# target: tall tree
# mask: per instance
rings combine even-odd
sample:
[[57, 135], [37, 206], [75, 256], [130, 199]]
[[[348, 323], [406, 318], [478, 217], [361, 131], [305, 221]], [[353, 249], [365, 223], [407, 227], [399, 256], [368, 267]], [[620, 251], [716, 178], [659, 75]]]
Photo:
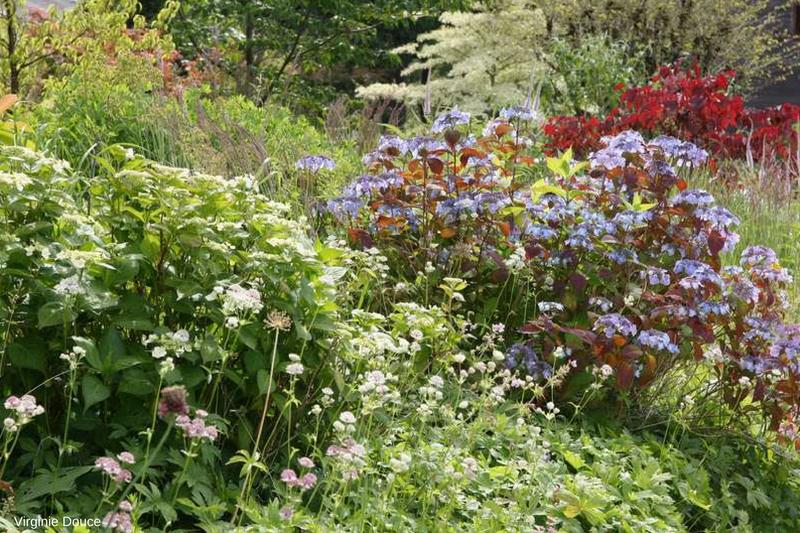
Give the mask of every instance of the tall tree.
[[374, 65], [387, 47], [381, 43], [379, 30], [396, 27], [425, 16], [438, 16], [444, 9], [457, 9], [469, 4], [468, 0], [198, 0], [184, 3], [173, 28], [178, 47], [191, 55], [209, 55], [209, 50], [221, 45], [228, 53], [224, 55], [223, 64], [237, 79], [237, 89], [251, 95], [257, 93], [265, 100], [283, 86], [290, 72], [312, 72], [324, 67], [343, 64]]

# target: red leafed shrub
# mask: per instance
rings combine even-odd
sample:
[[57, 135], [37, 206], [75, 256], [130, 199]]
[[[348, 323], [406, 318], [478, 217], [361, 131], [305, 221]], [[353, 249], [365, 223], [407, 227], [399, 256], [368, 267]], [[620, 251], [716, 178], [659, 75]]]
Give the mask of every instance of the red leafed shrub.
[[687, 68], [677, 65], [662, 67], [646, 86], [629, 88], [620, 94], [620, 105], [604, 117], [570, 116], [551, 117], [543, 127], [547, 137], [546, 148], [550, 153], [571, 147], [581, 156], [602, 146], [601, 137], [631, 129], [646, 135], [666, 134], [690, 141], [721, 157], [744, 158], [750, 152], [754, 160], [768, 153], [784, 158], [796, 153], [798, 134], [794, 128], [800, 120], [800, 106], [788, 104], [768, 109], [747, 109], [741, 96], [728, 94], [736, 73], [729, 71], [704, 76], [697, 65]]

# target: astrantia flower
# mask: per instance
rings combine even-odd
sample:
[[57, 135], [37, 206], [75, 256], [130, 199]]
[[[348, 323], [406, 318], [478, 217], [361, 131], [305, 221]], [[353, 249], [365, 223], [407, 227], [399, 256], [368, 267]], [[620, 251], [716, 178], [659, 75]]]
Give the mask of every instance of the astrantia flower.
[[44, 413], [44, 406], [38, 405], [35, 396], [25, 394], [20, 398], [15, 396], [11, 396], [6, 399], [3, 406], [8, 410], [12, 411], [14, 415], [14, 427], [17, 428], [30, 422], [35, 417]]
[[677, 345], [674, 344], [667, 333], [660, 331], [651, 329], [642, 331], [637, 338], [640, 345], [648, 347], [657, 350], [663, 350], [672, 353], [678, 353], [679, 349]]
[[336, 168], [335, 162], [331, 159], [325, 156], [319, 155], [307, 155], [298, 160], [294, 166], [298, 169], [305, 170], [316, 173], [323, 169], [332, 170]]
[[636, 334], [637, 328], [632, 322], [620, 314], [616, 313], [600, 316], [594, 323], [593, 328], [596, 331], [602, 331], [605, 336], [610, 339], [616, 334], [627, 336], [632, 336]]
[[306, 457], [300, 457], [302, 458], [298, 459], [298, 463], [301, 467], [308, 468], [314, 468], [315, 464], [314, 463], [310, 458]]
[[128, 464], [134, 464], [135, 462], [135, 458], [133, 454], [129, 452], [125, 451], [117, 455], [117, 458], [120, 462]]
[[271, 329], [282, 331], [288, 330], [291, 326], [291, 320], [288, 314], [275, 310], [269, 312], [265, 320], [265, 324]]
[[191, 418], [186, 415], [181, 415], [176, 417], [175, 426], [182, 430], [185, 436], [190, 439], [205, 439], [212, 442], [218, 437], [218, 429], [212, 425], [207, 425], [205, 420], [207, 413], [202, 410], [197, 410], [195, 414], [195, 418]]
[[103, 527], [115, 530], [121, 533], [133, 533], [133, 524], [130, 514], [133, 509], [132, 505], [129, 501], [125, 500], [119, 503], [118, 511], [114, 512], [110, 512], [105, 515], [101, 523]]
[[159, 417], [164, 418], [170, 415], [187, 415], [189, 411], [189, 407], [187, 401], [187, 393], [185, 387], [181, 386], [172, 386], [161, 389], [160, 400], [158, 407], [158, 413]]
[[110, 477], [117, 483], [128, 483], [132, 478], [132, 474], [129, 470], [122, 468], [115, 458], [107, 457], [100, 457], [95, 462], [95, 467], [101, 470]]
[[303, 374], [304, 370], [304, 366], [300, 363], [290, 363], [286, 368], [286, 373], [294, 376]]
[[453, 107], [450, 111], [441, 114], [437, 116], [431, 129], [431, 132], [436, 133], [440, 133], [448, 129], [450, 129], [460, 125], [465, 125], [469, 123], [470, 119], [470, 113], [459, 111], [457, 107]]

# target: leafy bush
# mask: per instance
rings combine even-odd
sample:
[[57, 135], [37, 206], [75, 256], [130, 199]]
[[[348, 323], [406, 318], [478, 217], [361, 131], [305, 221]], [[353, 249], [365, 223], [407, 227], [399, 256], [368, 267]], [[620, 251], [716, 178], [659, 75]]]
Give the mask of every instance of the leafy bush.
[[[329, 333], [337, 320], [332, 281], [300, 222], [287, 221], [289, 208], [258, 195], [251, 179], [223, 179], [151, 163], [113, 146], [99, 162], [102, 171], [91, 179], [71, 172], [67, 164], [21, 148], [3, 147], [1, 156], [0, 319], [4, 333], [1, 347], [0, 383], [4, 392], [21, 397], [22, 407], [10, 400], [5, 407], [17, 413], [4, 428], [3, 480], [15, 485], [17, 513], [54, 512], [52, 496], [75, 512], [89, 516], [93, 509], [111, 510], [130, 493], [132, 476], [140, 496], [137, 513], [154, 513], [152, 520], [175, 521], [176, 500], [191, 496], [194, 505], [218, 506], [224, 484], [224, 462], [235, 450], [253, 447], [263, 457], [270, 457], [285, 444], [277, 428], [291, 419], [296, 400], [332, 379]], [[25, 393], [33, 393], [45, 415], [30, 416]], [[315, 375], [313, 386], [291, 366], [300, 357], [308, 375]], [[91, 465], [96, 463], [108, 476], [105, 486]], [[269, 412], [271, 423], [267, 434], [262, 420]], [[292, 398], [283, 386], [291, 380]]]
[[[740, 267], [721, 268], [721, 254], [736, 246], [738, 219], [705, 191], [690, 189], [671, 164], [691, 169], [705, 162], [706, 152], [689, 143], [663, 136], [646, 143], [638, 133], [624, 132], [615, 137], [587, 163], [572, 164], [570, 153], [546, 163], [554, 175], [528, 184], [524, 178], [538, 165], [525, 152], [528, 143], [508, 120], [492, 120], [478, 139], [462, 134], [470, 115], [455, 110], [440, 116], [432, 128], [444, 138], [385, 138], [377, 150], [365, 157], [372, 171], [347, 187], [345, 196], [328, 203], [328, 210], [346, 226], [353, 242], [384, 249], [401, 280], [424, 272], [426, 283], [435, 286], [453, 276], [470, 280], [473, 288], [464, 298], [488, 324], [498, 312], [527, 338], [507, 351], [506, 365], [542, 380], [559, 369], [576, 374], [563, 393], [578, 394], [594, 381], [614, 375], [617, 390], [643, 387], [682, 361], [714, 357], [725, 400], [739, 410], [763, 409], [772, 419], [773, 430], [784, 424], [783, 433], [793, 440], [797, 397], [792, 385], [798, 371], [798, 327], [782, 323], [783, 289], [792, 279], [773, 251], [757, 245], [743, 250]], [[529, 117], [529, 110], [506, 110], [505, 116]]]
[[797, 154], [797, 125], [800, 121], [800, 106], [785, 104], [777, 108], [760, 110], [746, 109], [742, 96], [729, 94], [735, 73], [728, 71], [704, 77], [698, 65], [686, 69], [677, 65], [662, 67], [646, 86], [629, 88], [620, 94], [620, 105], [605, 116], [550, 117], [544, 126], [544, 131], [548, 138], [546, 145], [549, 150], [564, 150], [571, 147], [579, 154], [585, 154], [602, 146], [602, 137], [631, 129], [650, 135], [667, 134], [692, 141], [721, 157], [759, 159], [777, 156], [791, 161]]

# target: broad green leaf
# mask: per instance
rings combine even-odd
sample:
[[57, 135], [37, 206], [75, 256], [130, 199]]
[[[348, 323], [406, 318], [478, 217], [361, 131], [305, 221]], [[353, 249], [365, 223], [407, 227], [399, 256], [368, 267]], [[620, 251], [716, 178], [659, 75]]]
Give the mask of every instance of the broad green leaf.
[[110, 395], [110, 389], [99, 379], [93, 375], [85, 375], [81, 382], [81, 387], [84, 404], [84, 413], [92, 406], [107, 399]]

